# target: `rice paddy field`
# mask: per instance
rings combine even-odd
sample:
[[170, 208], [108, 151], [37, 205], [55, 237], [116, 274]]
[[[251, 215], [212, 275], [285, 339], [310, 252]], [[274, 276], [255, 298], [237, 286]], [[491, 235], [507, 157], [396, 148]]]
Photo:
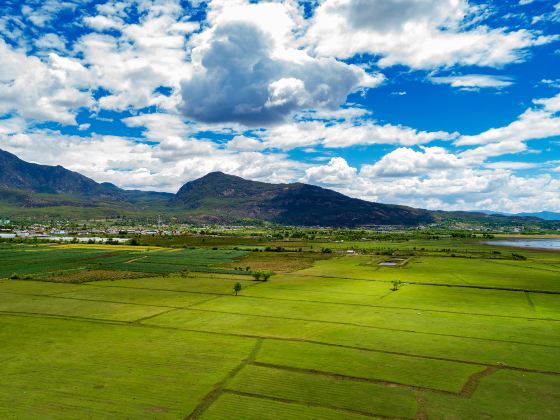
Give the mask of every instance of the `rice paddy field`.
[[[317, 245], [303, 252], [262, 252], [233, 249], [233, 244], [217, 248], [174, 249], [159, 247], [0, 244], [0, 418], [33, 419], [117, 418], [176, 419], [560, 419], [560, 253], [531, 250], [515, 250], [459, 241], [440, 243], [360, 243], [364, 248], [408, 251], [414, 247], [432, 251], [405, 257], [376, 252], [347, 255], [346, 249], [325, 256]], [[275, 272], [268, 282], [254, 281], [251, 272], [267, 268]], [[242, 285], [237, 297], [232, 290], [236, 282]]]

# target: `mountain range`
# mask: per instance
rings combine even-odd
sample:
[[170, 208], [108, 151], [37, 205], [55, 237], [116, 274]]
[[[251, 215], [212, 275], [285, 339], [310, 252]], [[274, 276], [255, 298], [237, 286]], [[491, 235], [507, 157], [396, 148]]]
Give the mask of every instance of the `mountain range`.
[[487, 210], [472, 211], [478, 213], [482, 213], [490, 215], [514, 216], [519, 217], [534, 217], [549, 221], [560, 221], [560, 213], [547, 211], [537, 212], [510, 213], [504, 212], [499, 212]]
[[374, 225], [398, 225], [413, 226], [448, 220], [468, 223], [479, 222], [501, 224], [513, 222], [538, 222], [543, 220], [532, 217], [512, 217], [479, 213], [431, 211], [398, 205], [376, 203], [348, 197], [335, 191], [304, 183], [276, 184], [252, 181], [219, 172], [213, 172], [183, 185], [176, 194], [122, 189], [110, 183], [98, 183], [87, 177], [59, 166], [48, 166], [25, 162], [13, 154], [0, 150], [0, 215], [13, 217], [84, 218], [107, 217], [134, 217], [138, 218], [160, 214], [185, 222], [204, 223], [251, 223], [263, 221], [287, 225], [351, 227]]

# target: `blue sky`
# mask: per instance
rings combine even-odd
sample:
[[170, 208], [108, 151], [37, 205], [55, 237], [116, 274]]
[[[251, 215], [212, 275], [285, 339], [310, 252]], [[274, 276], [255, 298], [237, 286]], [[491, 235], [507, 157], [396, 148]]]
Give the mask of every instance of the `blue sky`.
[[0, 1], [0, 147], [32, 162], [64, 166], [100, 181], [110, 181], [122, 187], [174, 192], [185, 182], [217, 170], [267, 182], [308, 182], [368, 200], [436, 209], [485, 209], [511, 212], [548, 210], [560, 212], [560, 0], [357, 0], [269, 1], [223, 0], [25, 1]]

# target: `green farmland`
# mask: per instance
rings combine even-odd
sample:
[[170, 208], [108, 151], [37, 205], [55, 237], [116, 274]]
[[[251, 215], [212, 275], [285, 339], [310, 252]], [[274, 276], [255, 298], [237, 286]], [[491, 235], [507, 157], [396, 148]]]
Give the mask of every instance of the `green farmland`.
[[[303, 252], [236, 251], [230, 239], [221, 246], [191, 249], [154, 247], [0, 244], [0, 419], [74, 419], [78, 418], [215, 419], [560, 419], [560, 252], [506, 250], [457, 240], [451, 253], [449, 243], [404, 243], [402, 252], [421, 246], [430, 251], [398, 258], [374, 252], [355, 255], [320, 253], [322, 246], [303, 242]], [[267, 268], [275, 272], [268, 282], [254, 281], [251, 272]], [[397, 243], [359, 243], [369, 249], [399, 248]], [[242, 285], [238, 297], [232, 292], [235, 283]], [[395, 266], [379, 265], [394, 260]]]

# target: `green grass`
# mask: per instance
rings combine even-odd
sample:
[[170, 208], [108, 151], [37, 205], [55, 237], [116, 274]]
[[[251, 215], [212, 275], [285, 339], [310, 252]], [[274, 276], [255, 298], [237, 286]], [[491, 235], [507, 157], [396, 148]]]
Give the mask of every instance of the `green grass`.
[[[384, 307], [384, 300], [376, 302], [379, 306], [345, 305], [326, 303], [315, 301], [308, 302], [302, 301], [293, 302], [289, 300], [271, 300], [240, 296], [234, 300], [226, 297], [214, 299], [205, 303], [194, 305], [193, 309], [227, 313], [231, 313], [307, 321], [315, 321], [353, 326], [371, 327], [375, 329], [381, 329], [445, 335], [459, 335], [467, 337], [496, 340], [525, 342], [529, 344], [559, 345], [560, 341], [560, 329], [557, 325], [546, 320], [482, 316], [465, 313], [446, 313]], [[261, 287], [245, 291], [246, 295], [262, 291], [265, 287]], [[281, 299], [282, 294], [276, 296]]]
[[[385, 281], [400, 280], [411, 283], [421, 283], [511, 289], [549, 291], [560, 292], [560, 272], [556, 269], [546, 269], [541, 266], [534, 266], [531, 262], [523, 261], [511, 261], [439, 257], [413, 257], [411, 261], [403, 267], [385, 267], [379, 266], [379, 261], [384, 261], [388, 257], [350, 256], [331, 260], [319, 261], [313, 267], [300, 271], [299, 275], [325, 276], [343, 278]], [[433, 271], [436, 266], [438, 271]]]
[[104, 287], [91, 286], [57, 295], [58, 297], [116, 302], [171, 307], [186, 307], [215, 297], [216, 295], [199, 293], [190, 293], [174, 291], [145, 289], [132, 289], [124, 287]]
[[137, 251], [125, 246], [121, 248], [113, 246], [108, 246], [104, 249], [98, 245], [93, 246], [81, 245], [74, 248], [67, 245], [31, 245], [25, 244], [7, 246], [3, 244], [0, 254], [0, 278], [10, 276], [15, 273], [21, 276], [33, 276], [54, 281], [59, 277], [64, 281], [65, 272], [73, 272], [81, 270], [110, 270], [120, 272], [158, 273], [162, 274], [186, 271], [235, 272], [231, 269], [221, 268], [219, 266], [243, 257], [248, 252], [231, 250], [195, 249], [170, 250], [166, 249], [147, 250], [139, 247]]
[[129, 326], [104, 324], [68, 320], [2, 316], [0, 334], [3, 358], [0, 379], [0, 417], [24, 419], [49, 418], [181, 418], [195, 407], [221, 378], [236, 366], [251, 350], [254, 340]]
[[520, 420], [533, 419], [558, 419], [560, 411], [560, 376], [554, 376], [523, 372], [499, 371], [484, 379], [470, 399], [457, 399], [441, 395], [432, 398], [428, 401], [427, 410], [429, 418], [443, 418], [453, 420], [490, 418], [501, 419], [516, 419]]
[[280, 398], [306, 404], [318, 404], [323, 406], [357, 411], [371, 415], [381, 415], [395, 417], [414, 418], [417, 408], [414, 390], [403, 387], [390, 387], [374, 383], [362, 382], [326, 375], [305, 373], [267, 367], [250, 365], [245, 368], [227, 385], [227, 389], [245, 393], [262, 395], [272, 398]]
[[290, 402], [272, 400], [247, 396], [234, 395], [225, 393], [200, 417], [205, 420], [221, 420], [225, 419], [238, 420], [276, 420], [280, 418], [288, 420], [298, 420], [302, 419], [315, 420], [338, 420], [342, 418], [350, 420], [356, 419], [357, 420], [371, 418], [363, 415], [355, 414], [322, 407], [313, 407], [302, 404]]
[[[182, 419], [195, 412], [202, 418], [262, 419], [421, 418], [439, 419], [490, 418], [547, 419], [558, 418], [560, 379], [560, 258], [553, 253], [527, 252], [528, 260], [490, 259], [492, 251], [473, 241], [424, 241], [423, 247], [436, 255], [417, 256], [400, 268], [380, 268], [377, 263], [391, 257], [377, 255], [336, 257], [324, 260], [308, 253], [249, 253], [234, 250], [137, 248], [0, 244], [0, 272], [29, 274], [35, 279], [60, 281], [97, 275], [95, 282], [73, 283], [0, 279], [0, 418], [159, 418]], [[279, 271], [267, 282], [254, 282], [250, 275], [229, 269], [245, 265], [243, 261], [253, 261], [254, 267]], [[334, 243], [341, 250], [359, 244], [365, 249], [396, 247], [398, 242]], [[444, 246], [478, 258], [445, 258]], [[289, 246], [302, 245], [317, 250], [318, 242], [292, 241]], [[419, 240], [400, 243], [405, 251], [421, 245]], [[390, 291], [392, 278], [404, 281], [399, 291]], [[150, 273], [150, 277], [122, 278], [128, 274]], [[240, 296], [233, 296], [233, 285], [242, 283]]]
[[187, 277], [176, 276], [164, 277], [156, 277], [140, 279], [128, 279], [96, 282], [94, 286], [105, 287], [123, 287], [147, 289], [177, 291], [199, 293], [232, 294], [233, 285], [239, 281], [243, 287], [255, 286], [255, 282], [251, 281], [249, 276], [219, 276], [213, 277], [205, 273], [192, 273]]
[[307, 343], [266, 340], [256, 358], [257, 362], [282, 366], [336, 374], [358, 378], [368, 379], [453, 392], [459, 392], [470, 375], [483, 370], [481, 366], [444, 361], [423, 359], [423, 358], [344, 348]]
[[21, 295], [11, 294], [1, 294], [0, 312], [6, 312], [53, 315], [71, 317], [92, 318], [102, 320], [133, 321], [158, 314], [164, 312], [166, 308], [148, 306], [146, 305], [135, 305], [123, 303], [101, 302], [96, 302], [55, 297]]

